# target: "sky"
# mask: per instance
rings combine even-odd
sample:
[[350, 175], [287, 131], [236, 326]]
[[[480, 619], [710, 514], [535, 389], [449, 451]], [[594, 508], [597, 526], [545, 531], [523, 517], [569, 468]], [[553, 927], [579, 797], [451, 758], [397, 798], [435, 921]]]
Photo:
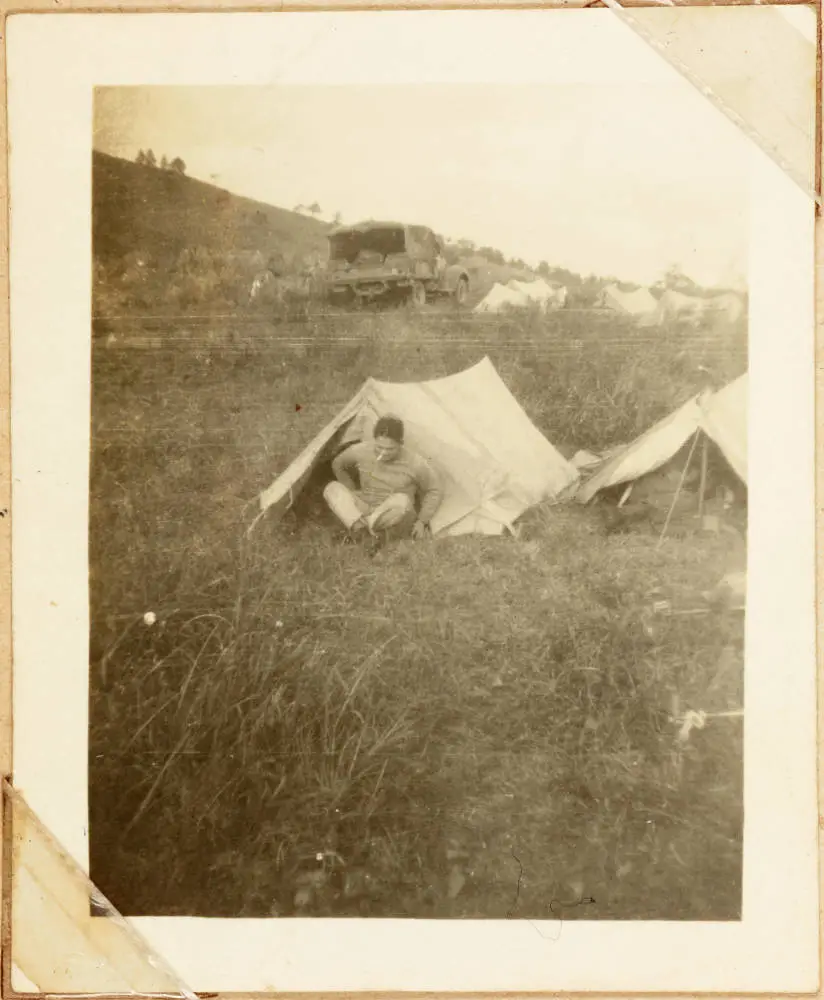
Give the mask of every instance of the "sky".
[[152, 86], [98, 89], [95, 99], [94, 148], [132, 160], [141, 148], [186, 161], [188, 174], [239, 194], [286, 208], [318, 202], [326, 219], [339, 212], [345, 222], [385, 218], [428, 225], [449, 239], [466, 238], [535, 264], [542, 260], [581, 273], [651, 284], [673, 263], [702, 285], [727, 284], [746, 274], [749, 189], [746, 170], [749, 142], [687, 82], [677, 81], [663, 85], [449, 84], [170, 87]]

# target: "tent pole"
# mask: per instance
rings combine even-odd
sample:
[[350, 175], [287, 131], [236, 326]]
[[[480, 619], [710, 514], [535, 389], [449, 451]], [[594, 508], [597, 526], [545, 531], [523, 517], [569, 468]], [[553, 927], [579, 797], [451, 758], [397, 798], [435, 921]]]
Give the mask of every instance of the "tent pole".
[[686, 477], [697, 443], [700, 432], [698, 429], [693, 436], [693, 441], [682, 472], [679, 483], [668, 512], [666, 520], [656, 545], [656, 549], [660, 548], [663, 541], [678, 499], [682, 490]]
[[701, 519], [703, 515], [705, 498], [708, 464], [708, 443], [707, 436], [705, 433], [702, 437], [701, 468], [700, 473], [699, 497], [698, 506], [698, 518]]

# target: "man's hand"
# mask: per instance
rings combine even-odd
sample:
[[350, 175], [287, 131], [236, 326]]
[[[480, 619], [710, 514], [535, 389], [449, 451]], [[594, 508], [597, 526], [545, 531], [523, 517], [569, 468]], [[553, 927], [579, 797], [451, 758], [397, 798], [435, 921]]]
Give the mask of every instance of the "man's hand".
[[428, 532], [428, 526], [418, 519], [412, 527], [412, 539], [419, 540], [425, 538]]

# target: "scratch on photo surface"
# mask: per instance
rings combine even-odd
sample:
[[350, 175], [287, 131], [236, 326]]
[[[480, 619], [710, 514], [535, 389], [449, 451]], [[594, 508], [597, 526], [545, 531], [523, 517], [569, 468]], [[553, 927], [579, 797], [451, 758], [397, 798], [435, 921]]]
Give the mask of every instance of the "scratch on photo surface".
[[507, 911], [507, 918], [512, 919], [518, 904], [523, 876], [523, 866], [519, 858], [515, 854], [513, 849], [511, 852], [512, 856], [519, 866], [519, 871], [516, 886], [515, 898], [511, 909]]

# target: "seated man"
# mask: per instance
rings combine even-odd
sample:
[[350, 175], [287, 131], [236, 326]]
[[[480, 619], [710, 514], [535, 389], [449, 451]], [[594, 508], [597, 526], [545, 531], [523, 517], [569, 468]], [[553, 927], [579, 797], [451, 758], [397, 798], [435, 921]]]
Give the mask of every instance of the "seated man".
[[[443, 494], [438, 478], [428, 462], [404, 446], [404, 425], [398, 417], [383, 416], [375, 423], [372, 442], [365, 441], [352, 445], [333, 460], [332, 467], [336, 479], [324, 488], [324, 499], [352, 535], [366, 530], [372, 536], [393, 528], [393, 534], [405, 534], [411, 530], [412, 538], [424, 538], [430, 522], [441, 502]], [[415, 497], [419, 491], [421, 495], [420, 509], [416, 513]], [[353, 471], [357, 473], [358, 483], [352, 476]]]

